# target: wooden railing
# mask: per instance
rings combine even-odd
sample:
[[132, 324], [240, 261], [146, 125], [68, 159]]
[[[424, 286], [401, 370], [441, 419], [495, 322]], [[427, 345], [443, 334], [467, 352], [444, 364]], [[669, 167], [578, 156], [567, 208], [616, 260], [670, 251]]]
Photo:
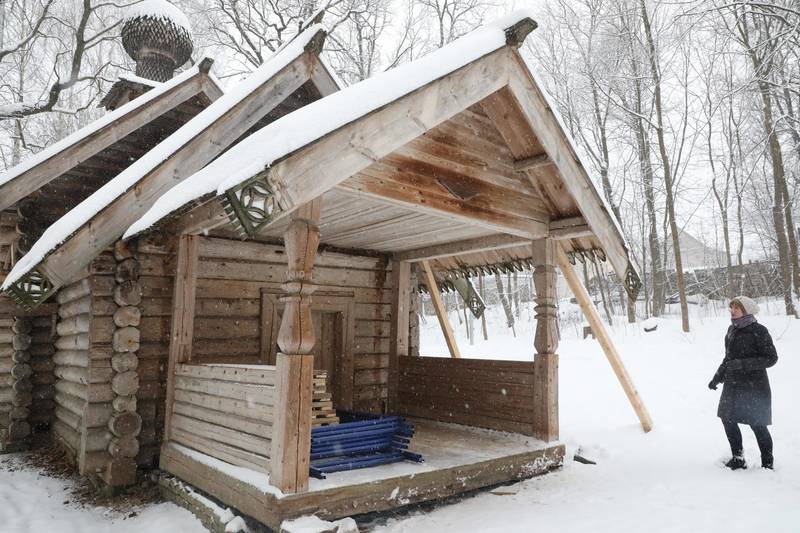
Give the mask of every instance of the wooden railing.
[[530, 435], [533, 435], [534, 413], [534, 362], [526, 362], [443, 358], [439, 357], [406, 357], [399, 357], [399, 369], [398, 412], [403, 415]]
[[232, 464], [269, 473], [275, 387], [275, 366], [215, 365], [178, 364], [176, 370], [175, 379], [175, 394], [170, 426], [170, 440]]

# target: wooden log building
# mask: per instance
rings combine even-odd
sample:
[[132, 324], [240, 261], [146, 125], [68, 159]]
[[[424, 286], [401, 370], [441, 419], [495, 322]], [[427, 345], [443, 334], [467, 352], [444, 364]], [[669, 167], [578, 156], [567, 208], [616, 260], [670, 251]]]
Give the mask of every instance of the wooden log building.
[[[117, 83], [107, 99], [110, 114], [0, 178], [1, 256], [7, 269], [0, 312], [0, 446], [9, 451], [30, 443], [31, 428], [66, 445], [82, 472], [112, 486], [132, 483], [138, 468], [156, 466], [274, 528], [285, 518], [311, 513], [327, 518], [377, 511], [544, 473], [560, 464], [565, 449], [558, 441], [558, 333], [555, 289], [556, 267], [570, 272], [575, 259], [608, 260], [634, 296], [640, 285], [619, 226], [593, 183], [544, 92], [517, 49], [537, 23], [519, 14], [482, 28], [428, 56], [342, 90], [319, 56], [325, 31], [312, 24], [238, 87], [223, 94], [209, 72], [208, 60], [161, 84], [129, 79]], [[450, 276], [511, 263], [530, 265], [534, 272], [537, 330], [530, 363], [421, 356], [419, 345], [417, 288], [424, 287], [437, 300], [439, 284]], [[330, 404], [339, 409], [404, 415], [418, 427], [412, 446], [426, 462], [384, 466], [309, 480], [311, 428], [325, 417], [314, 409]], [[594, 310], [576, 276], [566, 276], [588, 315]]]

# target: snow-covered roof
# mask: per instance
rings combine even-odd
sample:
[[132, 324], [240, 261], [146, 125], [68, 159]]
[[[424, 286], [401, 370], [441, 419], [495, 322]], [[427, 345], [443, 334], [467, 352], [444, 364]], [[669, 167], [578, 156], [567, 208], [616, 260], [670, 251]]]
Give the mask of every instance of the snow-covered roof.
[[221, 194], [268, 168], [282, 158], [373, 111], [380, 108], [505, 46], [507, 41], [505, 30], [518, 22], [532, 17], [527, 11], [518, 11], [482, 27], [416, 61], [402, 65], [363, 81], [308, 105], [266, 126], [246, 139], [204, 168], [165, 193], [144, 216], [126, 231], [124, 238], [129, 238], [145, 230], [192, 201], [211, 193]]
[[177, 26], [181, 27], [191, 34], [191, 24], [188, 18], [181, 10], [171, 3], [165, 0], [145, 0], [131, 5], [125, 8], [123, 19], [127, 20], [139, 17], [148, 16], [154, 18], [159, 18], [173, 23]]
[[164, 83], [157, 83], [151, 82], [155, 87], [141, 96], [110, 112], [41, 151], [27, 158], [4, 173], [0, 173], [0, 187], [11, 181], [40, 164], [57, 155], [69, 147], [74, 145], [102, 129], [114, 123], [124, 116], [133, 112], [159, 97], [173, 88], [185, 82], [200, 72], [198, 66], [194, 66]]
[[[229, 90], [208, 107], [66, 214], [46, 230], [42, 236], [16, 264], [3, 283], [1, 290], [5, 290], [44, 260], [48, 255], [122, 195], [133, 187], [160, 164], [179, 150], [188, 142], [219, 119], [255, 90], [304, 53], [306, 47], [313, 38], [324, 30], [321, 25], [314, 25], [274, 53], [265, 63], [235, 87]], [[172, 81], [163, 84], [109, 115], [115, 114], [131, 104], [162, 90]], [[112, 228], [121, 233], [122, 228]]]

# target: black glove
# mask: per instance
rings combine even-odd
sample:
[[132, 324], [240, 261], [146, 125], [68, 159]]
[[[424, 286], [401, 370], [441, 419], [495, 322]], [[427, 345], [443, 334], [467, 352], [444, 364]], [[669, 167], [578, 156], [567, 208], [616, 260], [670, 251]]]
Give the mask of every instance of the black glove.
[[711, 390], [717, 390], [718, 382], [712, 379], [713, 380], [709, 382], [708, 387]]

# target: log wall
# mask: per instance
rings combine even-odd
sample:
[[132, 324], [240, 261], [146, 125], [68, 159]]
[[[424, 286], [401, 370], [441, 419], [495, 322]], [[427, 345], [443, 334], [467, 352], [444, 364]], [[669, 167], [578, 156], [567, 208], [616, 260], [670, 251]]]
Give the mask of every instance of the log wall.
[[457, 359], [430, 357], [399, 357], [400, 376], [398, 402], [398, 410], [402, 415], [531, 435], [534, 429], [534, 362]]
[[55, 417], [55, 364], [53, 358], [55, 351], [54, 343], [57, 337], [56, 331], [57, 315], [47, 314], [30, 318], [32, 326], [31, 337], [32, 341], [29, 350], [30, 358], [29, 362], [32, 372], [30, 379], [31, 383], [32, 402], [30, 410], [29, 420], [35, 437], [41, 436], [45, 439], [49, 434], [51, 425]]
[[55, 388], [55, 420], [52, 426], [53, 435], [72, 453], [82, 474], [102, 475], [110, 458], [107, 450], [110, 436], [107, 425], [111, 414], [111, 402], [113, 395], [110, 385], [110, 369], [111, 350], [109, 345], [101, 341], [110, 338], [113, 323], [111, 318], [116, 307], [113, 303], [113, 277], [105, 274], [100, 261], [93, 263], [92, 272], [82, 279], [61, 288], [57, 296], [59, 307], [54, 360]]

